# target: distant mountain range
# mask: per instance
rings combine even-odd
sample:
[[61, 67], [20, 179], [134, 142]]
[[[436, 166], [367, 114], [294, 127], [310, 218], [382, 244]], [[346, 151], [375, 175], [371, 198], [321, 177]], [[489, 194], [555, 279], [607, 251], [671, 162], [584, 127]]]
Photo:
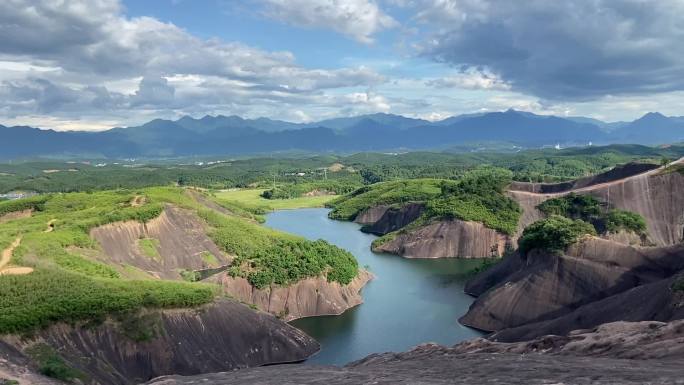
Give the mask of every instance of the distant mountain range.
[[488, 148], [482, 144], [493, 143], [530, 148], [556, 145], [567, 146], [594, 144], [633, 143], [654, 145], [684, 141], [684, 117], [667, 117], [659, 113], [649, 113], [632, 122], [605, 123], [591, 118], [544, 116], [512, 110], [502, 112], [482, 113], [457, 116], [434, 122], [388, 114], [375, 114], [327, 120], [305, 124], [266, 119], [245, 119], [235, 116], [206, 116], [197, 120], [187, 116], [175, 121], [158, 119], [136, 127], [117, 128], [100, 132], [60, 132], [29, 127], [7, 127], [0, 125], [0, 159], [37, 157], [122, 158], [138, 157], [153, 158], [215, 155], [244, 155], [287, 151], [325, 152], [391, 151], [460, 148]]

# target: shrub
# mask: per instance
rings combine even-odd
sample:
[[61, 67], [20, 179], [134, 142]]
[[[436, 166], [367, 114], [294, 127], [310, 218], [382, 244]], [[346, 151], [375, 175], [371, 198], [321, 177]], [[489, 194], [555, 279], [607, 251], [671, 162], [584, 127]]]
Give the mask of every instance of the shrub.
[[550, 199], [540, 204], [537, 208], [547, 215], [557, 215], [567, 217], [573, 219], [581, 219], [585, 221], [589, 221], [600, 216], [601, 212], [601, 203], [594, 197], [587, 195], [580, 195], [571, 193], [562, 197]]
[[605, 223], [607, 231], [612, 232], [617, 232], [621, 230], [631, 231], [637, 234], [644, 234], [646, 231], [646, 223], [644, 218], [640, 215], [629, 211], [619, 210], [612, 210], [606, 215]]
[[85, 374], [69, 366], [53, 348], [46, 344], [42, 343], [30, 347], [27, 350], [28, 355], [37, 363], [39, 372], [46, 376], [70, 383], [75, 380], [85, 380], [86, 378]]
[[537, 221], [532, 224], [525, 229], [519, 241], [519, 249], [524, 254], [533, 249], [540, 249], [556, 253], [563, 252], [567, 247], [576, 242], [584, 235], [596, 235], [596, 231], [592, 225], [581, 220], [574, 220], [561, 216], [553, 215], [548, 218]]
[[45, 195], [41, 196], [37, 196], [26, 198], [14, 200], [0, 201], [0, 216], [10, 213], [20, 211], [31, 209], [38, 211], [41, 211], [45, 202], [49, 199], [49, 196]]

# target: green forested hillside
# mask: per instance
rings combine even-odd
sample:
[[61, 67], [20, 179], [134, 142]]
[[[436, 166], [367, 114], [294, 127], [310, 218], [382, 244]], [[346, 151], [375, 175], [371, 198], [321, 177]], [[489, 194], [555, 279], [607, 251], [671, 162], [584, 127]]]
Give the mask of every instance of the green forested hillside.
[[347, 156], [322, 156], [291, 158], [260, 158], [237, 160], [228, 159], [198, 162], [191, 160], [101, 163], [29, 162], [0, 164], [0, 194], [12, 191], [59, 192], [92, 191], [122, 188], [137, 188], [165, 185], [192, 186], [215, 189], [254, 187], [273, 190], [273, 197], [286, 198], [306, 191], [306, 186], [335, 187], [337, 193], [344, 193], [348, 186], [403, 179], [428, 178], [456, 178], [471, 169], [484, 165], [506, 168], [513, 172], [513, 180], [537, 182], [558, 182], [598, 173], [616, 165], [636, 160], [659, 163], [664, 159], [673, 159], [684, 156], [684, 146], [672, 146], [661, 148], [632, 145], [614, 145], [603, 147], [574, 148], [563, 150], [529, 150], [516, 153], [441, 153], [419, 152], [400, 154], [363, 153]]
[[0, 275], [0, 334], [25, 331], [59, 321], [101, 319], [108, 314], [134, 311], [143, 307], [189, 307], [212, 301], [219, 291], [213, 285], [138, 278], [126, 273], [126, 269], [99, 258], [89, 257], [90, 253], [77, 252], [73, 249], [98, 251], [98, 245], [89, 235], [89, 230], [102, 224], [130, 220], [146, 222], [157, 217], [168, 203], [194, 211], [209, 225], [209, 235], [226, 253], [237, 256], [230, 273], [245, 277], [256, 286], [263, 287], [272, 283], [287, 284], [307, 277], [325, 274], [329, 280], [347, 283], [357, 274], [357, 261], [348, 253], [323, 241], [312, 242], [298, 237], [265, 228], [246, 217], [221, 214], [200, 204], [181, 188], [163, 187], [138, 190], [118, 190], [89, 193], [54, 194], [20, 200], [0, 202], [0, 212], [7, 213], [29, 208], [33, 210], [31, 216], [0, 221], [0, 248], [11, 258], [8, 267], [29, 269], [13, 275]]
[[510, 184], [512, 173], [508, 170], [497, 168], [480, 168], [467, 172], [457, 180], [435, 179], [412, 179], [380, 183], [364, 187], [329, 203], [333, 210], [329, 213], [332, 219], [352, 220], [365, 209], [381, 205], [402, 205], [409, 202], [416, 202], [425, 204], [425, 210], [420, 218], [416, 220], [414, 226], [441, 219], [455, 219], [480, 222], [491, 228], [507, 234], [514, 234], [521, 212], [519, 205], [503, 194], [505, 187]]

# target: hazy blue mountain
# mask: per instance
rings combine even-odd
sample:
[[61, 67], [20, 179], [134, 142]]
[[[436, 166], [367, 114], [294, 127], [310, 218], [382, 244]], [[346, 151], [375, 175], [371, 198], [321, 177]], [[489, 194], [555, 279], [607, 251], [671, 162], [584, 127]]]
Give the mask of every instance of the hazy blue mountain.
[[214, 116], [208, 115], [198, 119], [186, 116], [175, 122], [187, 129], [200, 133], [206, 133], [213, 130], [222, 129], [230, 130], [246, 128], [268, 132], [275, 132], [294, 129], [300, 129], [306, 125], [276, 120], [272, 120], [267, 118], [249, 119], [244, 119], [235, 115], [226, 117], [222, 115]]
[[268, 119], [244, 119], [237, 116], [208, 116], [198, 119], [184, 117], [176, 121], [156, 119], [137, 127], [116, 128], [102, 132], [59, 132], [28, 127], [0, 127], [0, 159], [42, 156], [85, 157], [168, 157], [198, 155], [240, 155], [282, 151], [343, 152], [437, 149], [498, 148], [505, 142], [506, 148], [550, 146], [560, 144], [565, 147], [573, 145], [620, 143], [658, 144], [684, 141], [684, 117], [667, 117], [658, 113], [650, 113], [632, 122], [624, 123], [605, 123], [582, 117], [564, 118], [510, 110], [502, 112], [482, 113], [463, 115], [435, 122], [387, 114], [375, 114], [346, 118], [331, 119], [309, 124], [300, 124]]
[[390, 126], [398, 130], [402, 130], [413, 127], [429, 124], [431, 123], [426, 120], [409, 118], [402, 116], [383, 113], [377, 113], [375, 114], [363, 115], [354, 117], [350, 117], [330, 119], [308, 124], [309, 127], [325, 127], [337, 130], [345, 130], [349, 128], [357, 126], [361, 123], [366, 122], [374, 122], [374, 123], [386, 126]]
[[619, 127], [614, 133], [615, 139], [621, 142], [626, 143], [659, 144], [684, 141], [684, 118], [680, 117], [667, 117], [657, 112], [651, 112], [632, 122]]

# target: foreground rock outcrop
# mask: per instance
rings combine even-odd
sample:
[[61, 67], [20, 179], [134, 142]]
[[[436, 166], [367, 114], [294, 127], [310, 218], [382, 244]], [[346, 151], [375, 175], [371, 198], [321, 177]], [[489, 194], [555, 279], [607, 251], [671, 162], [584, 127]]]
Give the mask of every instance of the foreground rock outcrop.
[[[665, 248], [644, 248], [625, 245], [594, 237], [590, 237], [572, 246], [561, 255], [535, 250], [524, 256], [518, 253], [507, 257], [507, 261], [474, 278], [466, 287], [466, 292], [479, 296], [467, 313], [459, 320], [462, 324], [487, 331], [497, 331], [561, 317], [584, 305], [624, 292], [639, 286], [670, 278], [684, 269], [684, 244]], [[632, 306], [641, 306], [639, 302]]]
[[351, 283], [344, 285], [337, 282], [330, 282], [324, 277], [307, 278], [292, 285], [283, 287], [275, 285], [264, 289], [258, 289], [252, 286], [246, 279], [239, 277], [232, 277], [225, 272], [209, 279], [210, 282], [218, 283], [223, 289], [225, 293], [241, 301], [255, 305], [259, 309], [278, 316], [287, 321], [305, 317], [328, 315], [338, 315], [349, 309], [362, 303], [361, 289], [372, 279], [372, 274], [360, 268], [358, 275]]
[[509, 241], [507, 236], [487, 227], [480, 223], [455, 220], [445, 220], [431, 223], [425, 226], [399, 233], [392, 239], [384, 243], [373, 247], [373, 251], [390, 253], [409, 258], [444, 258], [448, 257], [471, 258], [482, 258], [502, 256]]
[[292, 362], [304, 360], [319, 350], [318, 343], [302, 332], [268, 314], [256, 312], [244, 305], [228, 300], [222, 300], [194, 310], [168, 310], [143, 313], [121, 320], [109, 320], [100, 325], [84, 325], [74, 326], [63, 324], [54, 325], [29, 337], [13, 336], [3, 336], [0, 340], [0, 357], [15, 368], [35, 365], [29, 353], [35, 345], [46, 346], [56, 353], [70, 366], [83, 373], [85, 383], [112, 384], [136, 384], [166, 374], [190, 375], [231, 370], [268, 364]]
[[407, 352], [375, 354], [341, 368], [302, 365], [274, 366], [189, 377], [174, 376], [155, 379], [148, 384], [161, 385], [206, 384], [226, 385], [252, 383], [257, 384], [499, 384], [669, 384], [681, 382], [681, 360], [684, 356], [684, 321], [667, 324], [654, 322], [636, 323], [618, 323], [605, 325], [594, 331], [579, 331], [567, 337], [547, 336], [530, 342], [511, 344], [497, 343], [482, 339], [476, 339], [449, 348], [432, 344], [421, 345]]

